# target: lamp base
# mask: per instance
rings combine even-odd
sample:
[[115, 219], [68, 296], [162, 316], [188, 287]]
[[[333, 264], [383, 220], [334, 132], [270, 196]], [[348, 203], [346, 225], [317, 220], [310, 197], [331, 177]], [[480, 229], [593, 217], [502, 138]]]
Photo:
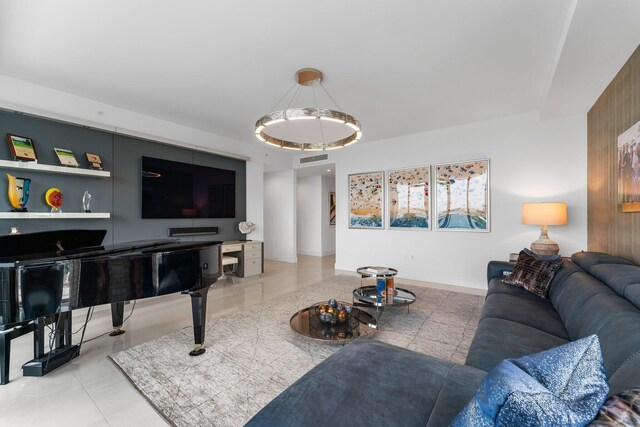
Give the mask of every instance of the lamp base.
[[557, 243], [549, 239], [539, 239], [531, 244], [530, 249], [537, 255], [543, 256], [556, 255], [559, 253], [559, 247]]
[[547, 229], [547, 225], [541, 225], [541, 233], [538, 239], [531, 244], [530, 249], [537, 255], [543, 256], [556, 255], [559, 253], [559, 247], [557, 243], [549, 238]]

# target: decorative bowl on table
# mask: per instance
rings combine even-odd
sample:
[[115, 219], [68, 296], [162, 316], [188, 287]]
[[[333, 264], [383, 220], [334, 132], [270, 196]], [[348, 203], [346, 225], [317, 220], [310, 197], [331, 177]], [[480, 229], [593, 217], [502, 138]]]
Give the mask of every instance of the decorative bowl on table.
[[327, 304], [320, 304], [314, 307], [321, 323], [336, 325], [337, 324], [342, 324], [349, 321], [353, 308], [352, 306], [339, 302], [334, 299], [330, 299]]

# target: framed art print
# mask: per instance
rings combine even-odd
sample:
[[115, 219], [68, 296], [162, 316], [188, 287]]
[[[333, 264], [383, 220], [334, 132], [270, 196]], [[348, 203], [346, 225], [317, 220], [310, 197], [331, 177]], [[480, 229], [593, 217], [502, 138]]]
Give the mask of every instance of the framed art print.
[[334, 192], [330, 192], [329, 195], [329, 225], [336, 225], [336, 193]]
[[349, 189], [349, 228], [374, 229], [383, 229], [384, 181], [384, 171], [353, 174], [348, 175]]
[[388, 228], [403, 230], [428, 230], [430, 226], [430, 166], [409, 168], [387, 171], [388, 211]]
[[638, 122], [618, 136], [618, 154], [617, 158], [618, 180], [618, 202], [621, 212], [640, 212], [640, 122]]
[[7, 139], [11, 153], [15, 160], [37, 161], [37, 157], [33, 140], [30, 138], [11, 134], [7, 134]]
[[91, 153], [85, 153], [88, 161], [92, 169], [102, 170], [103, 169], [102, 165], [102, 161], [99, 155]]
[[69, 166], [78, 167], [79, 165], [76, 159], [74, 154], [71, 150], [58, 148], [54, 148], [54, 152], [55, 152], [61, 164], [65, 166]]
[[490, 232], [489, 181], [489, 159], [484, 159], [455, 163], [435, 165], [436, 207], [436, 230]]

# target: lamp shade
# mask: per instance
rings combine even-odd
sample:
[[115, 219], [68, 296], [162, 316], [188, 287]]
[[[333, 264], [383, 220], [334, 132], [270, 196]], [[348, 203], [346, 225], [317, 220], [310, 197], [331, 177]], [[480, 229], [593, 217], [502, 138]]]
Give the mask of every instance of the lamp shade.
[[545, 225], [565, 225], [567, 222], [567, 217], [566, 202], [545, 202], [543, 203], [524, 203], [522, 209], [522, 224]]

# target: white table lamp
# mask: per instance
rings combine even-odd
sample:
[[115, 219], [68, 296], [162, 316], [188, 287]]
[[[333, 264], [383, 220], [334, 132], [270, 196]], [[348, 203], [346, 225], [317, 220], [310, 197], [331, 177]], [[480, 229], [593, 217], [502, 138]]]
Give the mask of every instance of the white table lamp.
[[544, 202], [542, 203], [524, 203], [522, 209], [522, 224], [541, 225], [541, 233], [539, 238], [531, 244], [531, 250], [538, 255], [556, 255], [560, 252], [558, 244], [549, 238], [547, 227], [549, 225], [565, 225], [567, 222], [566, 202]]

